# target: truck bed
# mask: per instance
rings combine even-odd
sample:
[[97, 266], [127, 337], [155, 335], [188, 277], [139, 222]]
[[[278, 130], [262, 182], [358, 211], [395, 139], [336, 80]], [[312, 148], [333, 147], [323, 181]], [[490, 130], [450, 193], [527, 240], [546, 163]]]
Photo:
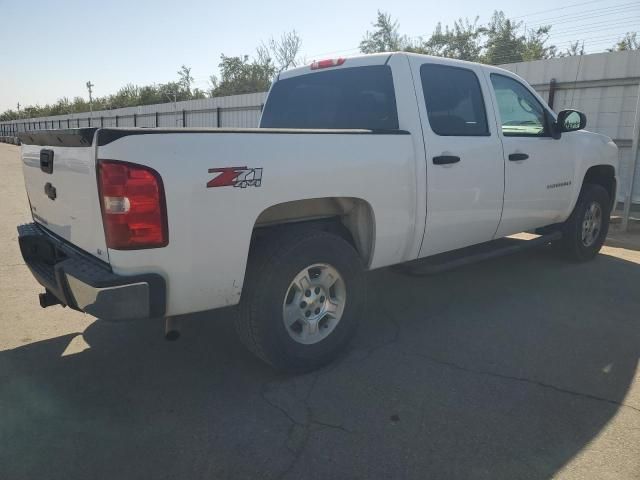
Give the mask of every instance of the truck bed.
[[[369, 268], [375, 268], [415, 258], [419, 247], [414, 240], [423, 234], [416, 232], [416, 167], [412, 136], [406, 131], [268, 129], [202, 129], [86, 128], [82, 129], [37, 131], [23, 134], [23, 162], [32, 161], [32, 168], [24, 167], [30, 200], [38, 197], [56, 222], [45, 224], [34, 215], [34, 219], [44, 227], [85, 251], [105, 261], [116, 275], [159, 274], [168, 281], [167, 315], [173, 315], [237, 304], [242, 287], [252, 231], [261, 215], [272, 207], [293, 201], [322, 198], [356, 199], [376, 214]], [[105, 249], [96, 182], [96, 162], [102, 159], [128, 162], [152, 167], [162, 178], [167, 208], [169, 240], [167, 247], [142, 250]], [[54, 171], [61, 176], [53, 182], [34, 165], [36, 155], [43, 149], [54, 150]], [[82, 165], [85, 173], [81, 180], [70, 181], [72, 169], [56, 170], [56, 164], [65, 164], [77, 151], [86, 151]], [[56, 201], [50, 201], [43, 192], [48, 181], [58, 188]], [[69, 194], [76, 200], [67, 203], [58, 201]], [[83, 232], [85, 240], [76, 242], [79, 232]], [[56, 231], [55, 225], [66, 226]]]

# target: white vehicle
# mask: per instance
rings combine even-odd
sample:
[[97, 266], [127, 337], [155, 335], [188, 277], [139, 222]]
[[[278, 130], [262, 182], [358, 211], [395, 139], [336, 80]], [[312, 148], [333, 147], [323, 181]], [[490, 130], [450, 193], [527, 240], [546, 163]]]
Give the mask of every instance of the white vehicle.
[[165, 316], [170, 334], [175, 336], [173, 317], [238, 304], [237, 328], [248, 349], [279, 369], [308, 370], [330, 361], [351, 339], [359, 321], [364, 322], [365, 271], [431, 257], [411, 264], [413, 269], [439, 269], [507, 252], [499, 238], [530, 230], [542, 235], [530, 245], [553, 243], [573, 259], [593, 259], [603, 244], [616, 191], [617, 148], [608, 137], [584, 131], [585, 115], [572, 109], [555, 114], [520, 77], [497, 67], [406, 53], [392, 53], [323, 61], [281, 73], [271, 88], [258, 129], [179, 129], [93, 128], [28, 132], [20, 135], [25, 181], [34, 223], [19, 227], [19, 242], [26, 262], [45, 291], [39, 298], [43, 307], [59, 303], [109, 321]]

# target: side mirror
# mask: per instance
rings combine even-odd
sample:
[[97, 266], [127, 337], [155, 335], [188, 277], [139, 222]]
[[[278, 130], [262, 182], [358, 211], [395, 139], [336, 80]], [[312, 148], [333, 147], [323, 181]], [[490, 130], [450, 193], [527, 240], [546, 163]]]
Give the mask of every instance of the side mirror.
[[576, 110], [563, 110], [558, 114], [556, 124], [556, 130], [560, 132], [570, 132], [580, 130], [586, 127], [587, 120], [585, 114]]

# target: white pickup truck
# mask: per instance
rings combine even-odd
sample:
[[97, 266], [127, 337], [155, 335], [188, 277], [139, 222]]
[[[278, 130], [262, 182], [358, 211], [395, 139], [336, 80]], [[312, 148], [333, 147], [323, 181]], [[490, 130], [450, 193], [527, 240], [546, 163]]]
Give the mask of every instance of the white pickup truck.
[[556, 115], [520, 77], [497, 67], [406, 53], [395, 53], [326, 60], [281, 73], [272, 86], [257, 129], [178, 129], [92, 128], [27, 132], [20, 135], [25, 182], [34, 222], [19, 227], [19, 243], [26, 263], [46, 292], [40, 295], [41, 306], [62, 304], [106, 320], [128, 320], [164, 316], [172, 337], [175, 316], [237, 305], [237, 329], [245, 344], [262, 359], [280, 369], [309, 370], [330, 361], [351, 339], [359, 321], [366, 322], [364, 271], [423, 259], [411, 265], [456, 265], [514, 248], [499, 248], [502, 237], [527, 230], [542, 234], [533, 244], [552, 243], [574, 260], [593, 259], [604, 242], [617, 181], [617, 150], [610, 138], [582, 130], [587, 122], [583, 113], [568, 109]]

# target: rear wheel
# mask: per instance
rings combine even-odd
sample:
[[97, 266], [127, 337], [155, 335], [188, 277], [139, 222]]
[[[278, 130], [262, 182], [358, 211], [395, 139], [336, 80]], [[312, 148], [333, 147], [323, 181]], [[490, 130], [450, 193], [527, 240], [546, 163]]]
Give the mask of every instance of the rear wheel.
[[347, 345], [353, 336], [364, 305], [365, 288], [360, 257], [352, 245], [338, 235], [310, 228], [302, 230], [281, 229], [259, 241], [251, 253], [236, 326], [243, 343], [255, 354], [278, 369], [293, 371], [307, 371], [321, 366], [333, 360]]
[[571, 259], [578, 261], [584, 261], [593, 259], [601, 249], [608, 233], [611, 201], [607, 192], [602, 186], [593, 184], [584, 184], [574, 210], [563, 226], [563, 238], [557, 245], [560, 251]]

